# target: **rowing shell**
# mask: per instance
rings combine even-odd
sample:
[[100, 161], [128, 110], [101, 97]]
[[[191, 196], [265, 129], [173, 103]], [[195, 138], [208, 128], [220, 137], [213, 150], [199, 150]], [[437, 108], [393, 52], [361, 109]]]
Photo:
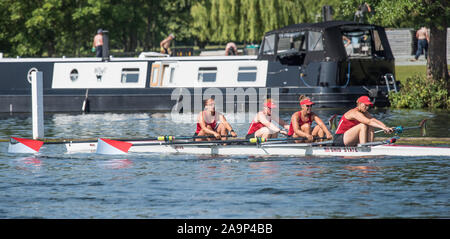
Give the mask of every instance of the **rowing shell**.
[[[118, 141], [99, 139], [98, 143], [69, 143], [65, 144], [68, 153], [86, 153], [86, 152], [102, 154], [124, 154], [128, 152], [141, 153], [157, 153], [170, 154], [175, 153], [179, 154], [210, 155], [250, 155], [265, 156], [270, 155], [277, 156], [450, 156], [450, 148], [442, 147], [431, 147], [389, 144], [372, 146], [346, 147], [322, 146], [312, 146], [308, 144], [287, 143], [279, 144], [268, 143], [243, 145], [234, 145], [212, 144], [207, 142], [198, 144], [166, 144], [155, 141], [138, 141], [120, 142], [118, 145], [114, 144]], [[122, 143], [126, 143], [125, 147]]]

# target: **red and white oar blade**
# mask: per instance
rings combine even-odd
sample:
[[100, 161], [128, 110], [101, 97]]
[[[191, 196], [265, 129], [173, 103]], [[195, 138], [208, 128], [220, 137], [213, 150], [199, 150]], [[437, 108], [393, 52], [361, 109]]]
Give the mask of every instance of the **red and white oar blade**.
[[8, 151], [10, 153], [35, 153], [39, 152], [40, 149], [44, 143], [43, 141], [22, 138], [12, 137], [9, 144]]
[[99, 154], [106, 154], [111, 155], [122, 154], [126, 154], [132, 145], [132, 143], [121, 141], [106, 139], [99, 138], [98, 141], [96, 153]]

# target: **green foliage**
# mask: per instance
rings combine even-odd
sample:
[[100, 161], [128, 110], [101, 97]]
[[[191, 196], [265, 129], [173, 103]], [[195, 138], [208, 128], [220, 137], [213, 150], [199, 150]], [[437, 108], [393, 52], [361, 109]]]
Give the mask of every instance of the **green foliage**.
[[211, 0], [207, 1], [201, 0], [193, 4], [190, 13], [192, 18], [191, 29], [192, 36], [196, 37], [200, 41], [209, 42], [224, 43], [229, 41], [260, 42], [265, 32], [286, 26], [290, 24], [295, 24], [305, 22], [314, 22], [321, 21], [321, 10], [323, 5], [330, 5], [336, 8], [339, 4], [339, 0], [233, 0]]
[[392, 107], [397, 108], [410, 108], [414, 109], [425, 108], [443, 108], [450, 109], [450, 98], [448, 94], [447, 87], [447, 82], [443, 80], [435, 81], [427, 80], [425, 76], [419, 74], [412, 77], [407, 78], [403, 83], [401, 88], [399, 92], [395, 93], [390, 93], [389, 98]]
[[98, 28], [109, 30], [110, 47], [124, 51], [134, 51], [138, 49], [149, 50], [154, 47], [159, 47], [159, 42], [172, 32], [176, 35], [178, 41], [191, 38], [191, 33], [188, 26], [191, 21], [190, 10], [192, 3], [200, 0], [169, 0], [165, 1], [153, 0], [132, 0], [128, 1], [106, 0], [24, 0], [0, 0], [0, 52], [4, 52], [6, 56], [56, 56], [67, 55], [71, 56], [92, 55], [91, 50], [93, 38]]

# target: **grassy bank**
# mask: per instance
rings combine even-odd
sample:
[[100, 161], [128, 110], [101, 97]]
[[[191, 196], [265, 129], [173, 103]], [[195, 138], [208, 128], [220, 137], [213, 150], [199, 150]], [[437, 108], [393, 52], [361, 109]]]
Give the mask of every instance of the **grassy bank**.
[[401, 90], [397, 93], [389, 93], [389, 100], [392, 108], [413, 108], [411, 109], [429, 108], [438, 109], [436, 108], [450, 109], [450, 99], [447, 87], [447, 82], [442, 80], [436, 81], [430, 81], [426, 79], [426, 66], [422, 65], [416, 66], [395, 66], [396, 74], [396, 78], [401, 84]]
[[410, 77], [417, 75], [417, 74], [426, 76], [425, 75], [426, 73], [426, 66], [424, 65], [413, 65], [409, 66], [395, 66], [396, 79], [402, 83], [403, 84], [409, 76]]
[[[399, 81], [403, 83], [404, 83], [407, 78], [410, 77], [417, 75], [421, 75], [425, 76], [426, 74], [426, 66], [424, 65], [414, 65], [408, 66], [401, 65], [403, 66], [395, 66], [396, 78]], [[449, 71], [450, 69], [450, 64], [449, 66]]]

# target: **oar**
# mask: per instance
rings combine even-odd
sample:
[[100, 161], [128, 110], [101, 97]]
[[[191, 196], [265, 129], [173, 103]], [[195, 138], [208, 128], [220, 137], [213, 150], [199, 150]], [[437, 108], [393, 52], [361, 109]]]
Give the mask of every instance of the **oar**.
[[[98, 138], [94, 139], [51, 139], [37, 140], [22, 138], [14, 137], [10, 137], [9, 144], [8, 153], [38, 153], [43, 144], [55, 144], [78, 143], [94, 143], [98, 142]], [[124, 138], [112, 139], [118, 141], [148, 141], [152, 140], [168, 142], [176, 140], [190, 139], [205, 138], [216, 138], [213, 136], [154, 136], [156, 137], [140, 138], [130, 138], [126, 139]], [[223, 137], [235, 137], [230, 135], [222, 136]]]
[[[99, 138], [97, 146], [97, 154], [123, 154], [128, 153], [128, 150], [133, 146], [141, 146], [164, 145], [193, 145], [200, 144], [204, 145], [219, 144], [241, 144], [245, 143], [256, 144], [260, 144], [265, 142], [284, 141], [303, 140], [307, 139], [302, 137], [296, 138], [272, 138], [268, 139], [259, 137], [255, 138], [246, 139], [228, 140], [223, 140], [201, 141], [190, 141], [184, 142], [176, 141], [172, 141], [145, 143], [133, 144], [133, 143], [114, 140], [109, 139], [105, 139]], [[316, 138], [319, 139], [324, 139], [322, 138]]]
[[[426, 125], [427, 119], [425, 119], [421, 121], [418, 126], [412, 126], [406, 127], [398, 126], [394, 128], [394, 132], [398, 134], [404, 133], [403, 132], [404, 130], [415, 129], [419, 129], [419, 127], [422, 131], [422, 136], [426, 136]], [[373, 132], [376, 133], [382, 132], [385, 130], [380, 130]]]
[[329, 118], [328, 121], [330, 131], [335, 131], [337, 127], [336, 123], [337, 115], [338, 114], [335, 114]]
[[[212, 135], [206, 136], [173, 136], [168, 135], [164, 136], [156, 136], [144, 138], [118, 138], [116, 139], [112, 138], [112, 140], [123, 141], [147, 141], [151, 140], [162, 141], [172, 141], [177, 140], [196, 139], [201, 139], [214, 138], [216, 137]], [[237, 136], [227, 135], [225, 135], [223, 136], [220, 137], [235, 137]]]
[[391, 138], [386, 140], [373, 142], [370, 142], [362, 144], [358, 144], [358, 147], [371, 146], [381, 145], [388, 144], [392, 144], [396, 142], [399, 138], [398, 136], [395, 136]]

